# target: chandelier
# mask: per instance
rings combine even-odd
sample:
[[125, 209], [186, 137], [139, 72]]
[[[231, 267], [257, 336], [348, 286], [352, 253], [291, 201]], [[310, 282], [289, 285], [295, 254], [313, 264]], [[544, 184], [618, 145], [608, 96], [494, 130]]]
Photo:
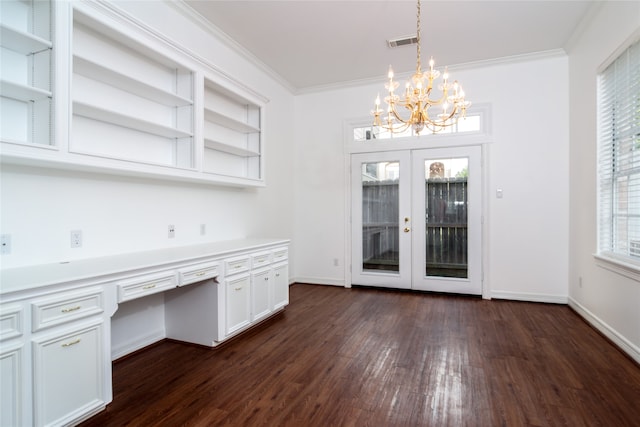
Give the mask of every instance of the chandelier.
[[[404, 95], [396, 95], [395, 91], [400, 84], [393, 80], [394, 75], [392, 67], [389, 67], [388, 80], [385, 84], [388, 94], [384, 99], [388, 106], [387, 113], [383, 115], [383, 111], [380, 107], [380, 96], [378, 95], [375, 101], [375, 108], [372, 112], [374, 119], [373, 125], [394, 133], [401, 133], [411, 127], [418, 136], [425, 128], [435, 133], [457, 123], [458, 119], [465, 116], [466, 110], [471, 103], [465, 100], [465, 95], [461, 85], [456, 81], [449, 83], [449, 76], [446, 67], [442, 76], [442, 83], [438, 86], [441, 96], [435, 99], [431, 98], [434, 81], [440, 76], [440, 72], [434, 69], [434, 59], [430, 58], [428, 71], [423, 72], [421, 68], [420, 27], [421, 3], [417, 0], [417, 60], [416, 71], [406, 85]], [[408, 113], [400, 114], [397, 109], [407, 108]], [[433, 107], [440, 106], [439, 113]]]

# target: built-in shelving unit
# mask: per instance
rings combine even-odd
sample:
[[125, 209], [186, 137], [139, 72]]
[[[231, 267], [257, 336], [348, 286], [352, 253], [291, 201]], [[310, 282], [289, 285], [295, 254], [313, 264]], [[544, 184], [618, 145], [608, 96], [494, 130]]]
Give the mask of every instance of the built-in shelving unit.
[[203, 136], [204, 144], [203, 171], [210, 174], [224, 175], [241, 179], [259, 181], [263, 180], [262, 143], [262, 109], [259, 103], [251, 101], [206, 78], [204, 78], [204, 117]]
[[53, 47], [51, 26], [52, 16], [52, 3], [47, 1], [25, 0], [2, 0], [0, 4], [0, 54], [2, 58], [0, 78], [0, 110], [2, 110], [0, 132], [1, 142], [31, 145], [53, 145], [52, 130], [52, 51]]
[[165, 179], [224, 185], [257, 187], [265, 185], [265, 98], [223, 72], [224, 64], [214, 64], [121, 10], [116, 3], [98, 1], [0, 0], [0, 41], [1, 50], [0, 96], [0, 162], [131, 175]]
[[[191, 169], [195, 167], [194, 147], [193, 86], [193, 71], [171, 58], [164, 56], [134, 39], [74, 9], [73, 26], [72, 126], [69, 151], [85, 154], [178, 168]], [[114, 142], [126, 140], [125, 144]]]

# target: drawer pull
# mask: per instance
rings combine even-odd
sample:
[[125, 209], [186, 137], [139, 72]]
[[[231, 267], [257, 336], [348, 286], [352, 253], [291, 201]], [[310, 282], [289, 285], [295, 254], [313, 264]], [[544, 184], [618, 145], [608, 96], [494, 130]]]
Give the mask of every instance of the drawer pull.
[[280, 274], [278, 273], [275, 274], [276, 277], [280, 277]]
[[81, 307], [79, 304], [78, 306], [61, 309], [62, 313], [69, 313], [80, 309]]
[[235, 264], [234, 269], [238, 269], [242, 267], [242, 265], [236, 265]]
[[264, 280], [267, 281], [270, 279], [267, 277], [265, 277]]
[[156, 287], [156, 283], [151, 284], [147, 285], [142, 288], [144, 290], [151, 289]]
[[242, 287], [236, 287], [235, 290], [238, 291], [242, 290]]
[[202, 276], [206, 274], [206, 271], [201, 271], [199, 272], [198, 272], [194, 275], [198, 276]]
[[80, 343], [81, 339], [79, 338], [78, 338], [73, 341], [66, 343], [62, 344], [62, 347], [69, 347], [77, 344]]

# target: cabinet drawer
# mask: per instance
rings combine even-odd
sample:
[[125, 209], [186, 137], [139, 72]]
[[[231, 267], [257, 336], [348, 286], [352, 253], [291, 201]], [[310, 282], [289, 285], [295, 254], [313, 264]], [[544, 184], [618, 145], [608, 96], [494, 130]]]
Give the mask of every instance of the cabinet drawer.
[[12, 338], [20, 336], [23, 334], [23, 307], [15, 306], [13, 307], [2, 307], [0, 310], [0, 342]]
[[118, 303], [123, 302], [168, 290], [177, 287], [175, 272], [171, 271], [152, 275], [146, 275], [118, 282]]
[[207, 263], [202, 263], [187, 267], [179, 270], [179, 279], [178, 286], [183, 286], [187, 285], [211, 278], [215, 278], [219, 275], [218, 271], [219, 267], [218, 263], [212, 262]]
[[261, 253], [256, 253], [251, 256], [252, 260], [251, 265], [253, 269], [259, 268], [260, 267], [265, 266], [271, 263], [271, 252], [259, 252]]
[[288, 248], [278, 248], [273, 251], [273, 261], [274, 263], [282, 261], [288, 259]]
[[227, 276], [238, 273], [248, 271], [249, 269], [249, 264], [250, 260], [249, 256], [241, 256], [243, 257], [231, 258], [225, 261], [225, 272]]
[[68, 294], [32, 303], [32, 331], [35, 332], [42, 329], [72, 321], [78, 319], [101, 313], [104, 311], [104, 299], [102, 289], [92, 289], [94, 290], [72, 294]]

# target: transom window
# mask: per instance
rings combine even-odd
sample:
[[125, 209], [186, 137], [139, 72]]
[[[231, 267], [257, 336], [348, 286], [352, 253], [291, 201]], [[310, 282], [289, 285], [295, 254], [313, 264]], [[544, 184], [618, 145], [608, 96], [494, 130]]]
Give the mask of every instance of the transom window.
[[[370, 125], [366, 126], [354, 127], [353, 132], [354, 141], [359, 142], [363, 142], [375, 140], [381, 140], [414, 136], [413, 129], [410, 127], [405, 131], [401, 133], [392, 133], [382, 128]], [[458, 120], [457, 123], [437, 133], [439, 134], [470, 133], [478, 133], [483, 131], [482, 125], [483, 113], [479, 111], [475, 112], [467, 112], [466, 118]], [[423, 135], [430, 135], [426, 131]]]

